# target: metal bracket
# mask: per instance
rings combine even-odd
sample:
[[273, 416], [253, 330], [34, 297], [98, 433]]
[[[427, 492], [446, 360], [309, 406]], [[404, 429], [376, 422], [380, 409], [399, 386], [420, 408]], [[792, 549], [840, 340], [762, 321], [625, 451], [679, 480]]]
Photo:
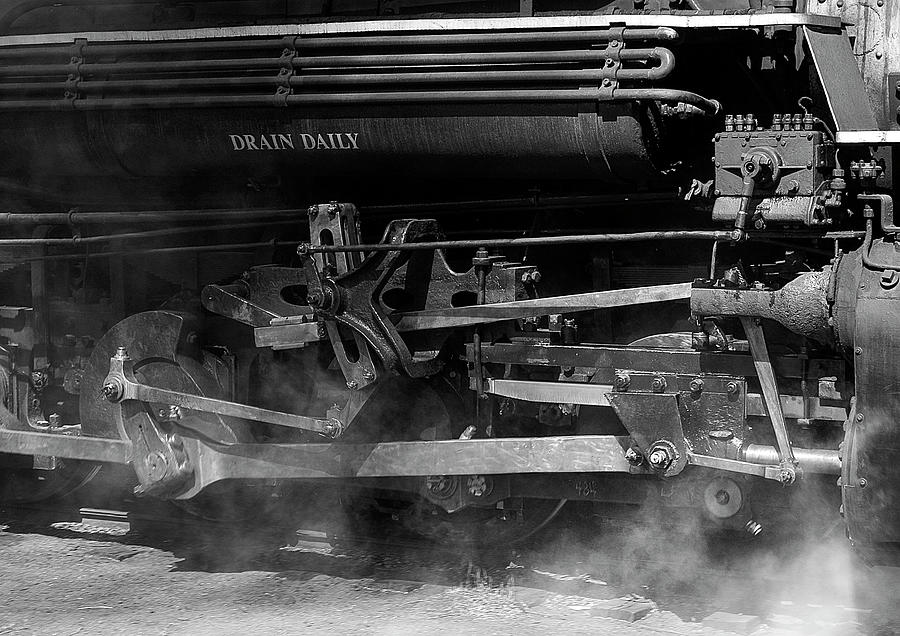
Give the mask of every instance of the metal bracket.
[[680, 473], [687, 464], [687, 451], [679, 408], [677, 394], [667, 393], [623, 393], [615, 392], [607, 396], [609, 403], [652, 468], [662, 476], [668, 477]]
[[202, 291], [201, 300], [204, 308], [214, 313], [225, 316], [254, 327], [268, 326], [275, 320], [288, 317], [294, 317], [313, 314], [308, 306], [286, 302], [282, 292], [289, 287], [302, 287], [306, 285], [305, 273], [298, 268], [274, 266], [262, 266], [249, 269], [237, 282], [226, 285], [206, 285]]
[[891, 196], [886, 194], [859, 194], [856, 198], [860, 201], [869, 201], [877, 203], [879, 210], [880, 223], [882, 230], [885, 234], [895, 234], [900, 232], [900, 226], [895, 225], [895, 220], [893, 208], [893, 201]]

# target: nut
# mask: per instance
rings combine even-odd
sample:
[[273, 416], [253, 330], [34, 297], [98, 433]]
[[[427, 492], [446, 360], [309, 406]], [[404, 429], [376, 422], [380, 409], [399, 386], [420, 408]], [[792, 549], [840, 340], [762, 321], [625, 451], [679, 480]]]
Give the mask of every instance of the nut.
[[474, 497], [481, 497], [488, 493], [489, 489], [487, 481], [485, 477], [480, 475], [473, 475], [468, 478], [467, 483], [468, 493]]
[[739, 390], [739, 385], [735, 382], [728, 382], [726, 386], [726, 392], [731, 395], [737, 394]]
[[690, 391], [693, 393], [698, 393], [702, 391], [704, 384], [702, 378], [696, 378], [692, 379], [689, 385]]
[[630, 383], [630, 375], [623, 373], [621, 374], [616, 374], [614, 382], [614, 386], [617, 391], [626, 391]]
[[312, 307], [319, 307], [323, 304], [324, 296], [321, 291], [315, 290], [308, 293], [307, 298], [307, 303]]
[[629, 448], [625, 453], [624, 457], [631, 465], [636, 466], [640, 465], [643, 461], [643, 457], [640, 452], [633, 448]]
[[117, 401], [120, 399], [122, 392], [122, 387], [118, 382], [112, 381], [105, 383], [101, 390], [102, 395], [109, 401]]
[[651, 383], [651, 390], [655, 392], [664, 392], [667, 386], [667, 383], [664, 377], [660, 376], [655, 376]]

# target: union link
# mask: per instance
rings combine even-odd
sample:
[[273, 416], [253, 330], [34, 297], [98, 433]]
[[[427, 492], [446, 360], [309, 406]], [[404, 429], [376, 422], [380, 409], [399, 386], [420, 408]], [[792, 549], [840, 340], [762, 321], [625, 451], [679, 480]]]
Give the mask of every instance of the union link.
[[[344, 427], [338, 418], [321, 419], [275, 411], [141, 384], [136, 379], [133, 372], [133, 363], [126, 350], [120, 347], [115, 356], [110, 359], [110, 370], [102, 389], [103, 395], [109, 402], [118, 403], [132, 401], [168, 404], [174, 407], [232, 417], [314, 432], [330, 438], [339, 436]], [[190, 423], [182, 425], [190, 428]]]

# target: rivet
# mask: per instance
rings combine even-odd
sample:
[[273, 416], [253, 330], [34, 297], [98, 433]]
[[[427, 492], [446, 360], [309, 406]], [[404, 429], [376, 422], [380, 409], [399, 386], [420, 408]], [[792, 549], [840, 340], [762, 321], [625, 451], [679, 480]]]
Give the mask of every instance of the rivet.
[[864, 419], [864, 415], [861, 413], [856, 415], [856, 421], [858, 422], [862, 422]]
[[855, 354], [857, 355], [861, 355], [862, 353], [863, 352], [861, 347], [856, 347], [855, 350]]

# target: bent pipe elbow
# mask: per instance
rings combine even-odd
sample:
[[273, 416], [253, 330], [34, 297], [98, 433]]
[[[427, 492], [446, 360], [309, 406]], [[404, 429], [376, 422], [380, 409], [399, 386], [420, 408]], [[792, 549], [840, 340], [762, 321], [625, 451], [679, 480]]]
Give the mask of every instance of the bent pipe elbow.
[[675, 57], [670, 49], [663, 47], [653, 47], [655, 48], [627, 49], [622, 51], [619, 59], [623, 61], [638, 61], [643, 62], [651, 60], [657, 61], [657, 66], [646, 68], [623, 68], [618, 71], [617, 78], [627, 80], [659, 80], [668, 76], [675, 67]]
[[641, 88], [637, 89], [616, 89], [614, 93], [616, 99], [623, 100], [633, 100], [637, 101], [646, 100], [669, 102], [682, 102], [697, 107], [709, 116], [715, 116], [721, 112], [721, 104], [717, 100], [706, 98], [696, 93], [677, 89], [655, 88]]

